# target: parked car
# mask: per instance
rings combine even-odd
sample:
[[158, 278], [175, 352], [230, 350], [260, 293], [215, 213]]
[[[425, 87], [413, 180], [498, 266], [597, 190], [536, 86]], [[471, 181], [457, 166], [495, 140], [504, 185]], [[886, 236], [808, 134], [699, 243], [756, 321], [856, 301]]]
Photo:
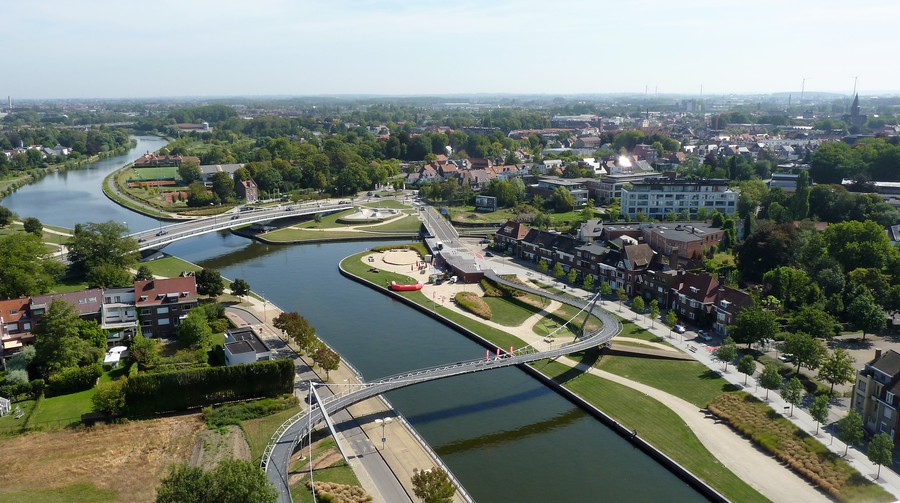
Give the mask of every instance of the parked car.
[[711, 335], [704, 330], [699, 330], [698, 333], [698, 337], [704, 341], [708, 341], [712, 340], [712, 339]]
[[686, 328], [685, 326], [680, 324], [676, 324], [673, 328], [673, 330], [677, 333], [682, 334], [686, 332]]
[[484, 244], [486, 244], [490, 243], [490, 240], [486, 238], [484, 238], [480, 240], [479, 243]]
[[488, 251], [485, 254], [486, 257], [492, 257], [495, 255], [492, 252]]

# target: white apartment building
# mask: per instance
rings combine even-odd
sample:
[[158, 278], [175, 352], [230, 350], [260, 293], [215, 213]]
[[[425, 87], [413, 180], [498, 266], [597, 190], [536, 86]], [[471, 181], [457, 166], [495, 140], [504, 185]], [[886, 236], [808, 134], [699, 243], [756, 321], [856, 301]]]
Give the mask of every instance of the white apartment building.
[[649, 218], [663, 220], [668, 212], [680, 213], [687, 210], [692, 219], [700, 208], [705, 208], [711, 213], [716, 210], [727, 215], [736, 213], [739, 190], [728, 188], [728, 181], [719, 179], [677, 179], [657, 178], [634, 183], [629, 187], [621, 188], [621, 212], [631, 217], [635, 217], [639, 211]]

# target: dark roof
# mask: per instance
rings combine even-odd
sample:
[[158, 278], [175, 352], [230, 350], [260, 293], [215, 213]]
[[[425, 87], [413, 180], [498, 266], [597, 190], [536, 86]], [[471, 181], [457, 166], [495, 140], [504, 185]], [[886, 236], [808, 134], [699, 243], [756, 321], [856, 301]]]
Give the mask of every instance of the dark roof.
[[32, 309], [41, 306], [49, 308], [50, 303], [55, 299], [61, 299], [69, 304], [82, 316], [96, 314], [100, 312], [102, 304], [102, 291], [98, 288], [79, 291], [38, 296], [31, 298], [31, 303]]
[[872, 367], [892, 377], [900, 374], [900, 353], [897, 352], [891, 349], [884, 353], [881, 357], [871, 363]]
[[641, 243], [643, 244], [630, 245], [624, 246], [624, 252], [625, 256], [630, 263], [632, 270], [646, 267], [650, 265], [654, 256], [653, 250], [647, 244]]
[[256, 334], [251, 327], [240, 327], [242, 328], [231, 329], [226, 332], [226, 337], [234, 340], [225, 344], [229, 351], [233, 354], [255, 351], [257, 353], [263, 353], [271, 351], [268, 347]]
[[682, 277], [682, 284], [679, 293], [702, 303], [710, 303], [714, 301], [718, 286], [718, 281], [710, 275], [706, 274], [685, 273]]
[[182, 303], [195, 302], [197, 299], [196, 284], [194, 276], [186, 276], [184, 277], [136, 281], [134, 285], [135, 289], [136, 303], [137, 307], [152, 305], [156, 305], [166, 303]]

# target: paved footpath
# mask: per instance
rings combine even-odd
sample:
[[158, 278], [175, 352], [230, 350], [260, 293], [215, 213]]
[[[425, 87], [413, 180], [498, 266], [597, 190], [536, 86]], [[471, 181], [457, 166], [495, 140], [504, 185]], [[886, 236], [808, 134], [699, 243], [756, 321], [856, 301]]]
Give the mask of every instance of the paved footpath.
[[[411, 481], [414, 470], [428, 469], [438, 464], [426, 443], [419, 440], [413, 428], [380, 397], [361, 402], [332, 416], [343, 444], [348, 450], [349, 462], [364, 488], [376, 502], [399, 503], [417, 501], [414, 495]], [[321, 370], [316, 371], [308, 361], [291, 350], [278, 335], [279, 331], [270, 323], [282, 312], [270, 302], [264, 302], [252, 297], [246, 297], [240, 307], [227, 309], [228, 316], [239, 325], [252, 325], [278, 357], [295, 358], [298, 372], [295, 381], [295, 392], [303, 407], [309, 380], [324, 381], [325, 375]], [[330, 373], [328, 392], [320, 387], [319, 394], [341, 393], [344, 385], [359, 384], [360, 378], [343, 361], [337, 370]], [[386, 449], [381, 449], [381, 427], [374, 419], [392, 418], [392, 422], [385, 426]], [[463, 503], [467, 501], [457, 494], [454, 498], [454, 502]]]

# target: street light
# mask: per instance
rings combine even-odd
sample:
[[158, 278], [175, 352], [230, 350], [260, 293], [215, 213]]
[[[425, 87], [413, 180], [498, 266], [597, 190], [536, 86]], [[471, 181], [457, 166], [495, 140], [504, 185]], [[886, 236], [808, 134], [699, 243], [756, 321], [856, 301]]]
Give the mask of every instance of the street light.
[[382, 452], [385, 448], [385, 444], [386, 440], [385, 433], [385, 426], [393, 421], [391, 417], [387, 417], [383, 419], [375, 419], [375, 423], [381, 425], [382, 429], [381, 442], [382, 440]]

